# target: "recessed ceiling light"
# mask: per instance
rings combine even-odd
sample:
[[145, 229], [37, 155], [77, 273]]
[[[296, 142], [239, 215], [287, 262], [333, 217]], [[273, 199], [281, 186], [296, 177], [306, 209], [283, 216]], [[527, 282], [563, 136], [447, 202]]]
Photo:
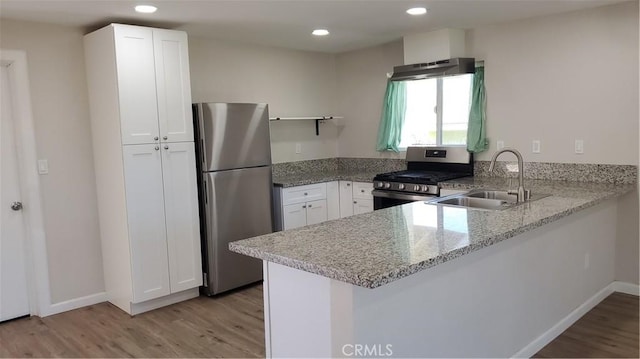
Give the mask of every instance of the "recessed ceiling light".
[[414, 7], [416, 8], [411, 8], [406, 11], [408, 14], [413, 15], [423, 15], [427, 13], [427, 9], [423, 7]]
[[150, 5], [139, 5], [135, 6], [135, 11], [141, 13], [153, 13], [157, 11], [157, 7]]
[[312, 35], [319, 36], [324, 36], [329, 35], [329, 31], [325, 29], [317, 29], [312, 32]]

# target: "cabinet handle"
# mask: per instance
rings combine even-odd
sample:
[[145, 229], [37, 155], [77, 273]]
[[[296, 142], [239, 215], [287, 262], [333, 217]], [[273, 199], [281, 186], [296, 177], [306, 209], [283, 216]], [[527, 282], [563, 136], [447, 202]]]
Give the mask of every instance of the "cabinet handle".
[[155, 150], [158, 151], [160, 149], [159, 146], [155, 146]]
[[357, 204], [357, 201], [353, 201], [354, 204]]
[[366, 190], [361, 190], [361, 193], [364, 193], [365, 191]]
[[306, 208], [308, 206], [304, 205], [303, 204], [302, 208]]
[[311, 208], [312, 206], [313, 205], [308, 205], [308, 208]]
[[167, 140], [168, 138], [168, 136], [163, 136], [163, 140]]
[[154, 139], [156, 141], [160, 138], [157, 136], [155, 136]]
[[167, 146], [166, 144], [164, 147], [165, 150], [168, 150], [169, 148], [168, 144]]
[[351, 186], [351, 183], [348, 183], [345, 185], [350, 186]]
[[304, 195], [307, 196], [309, 194], [305, 192]]

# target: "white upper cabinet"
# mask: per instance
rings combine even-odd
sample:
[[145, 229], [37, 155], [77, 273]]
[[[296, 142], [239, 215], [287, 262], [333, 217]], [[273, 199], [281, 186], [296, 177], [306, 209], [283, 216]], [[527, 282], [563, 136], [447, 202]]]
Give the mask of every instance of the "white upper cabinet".
[[153, 29], [153, 46], [154, 50], [158, 108], [158, 118], [161, 140], [171, 142], [184, 142], [193, 141], [193, 129], [190, 84], [190, 76], [188, 56], [187, 34], [183, 32], [169, 30]]
[[122, 140], [122, 144], [137, 144], [152, 143], [159, 137], [156, 85], [156, 76], [154, 54], [153, 29], [135, 26], [114, 25], [114, 30], [119, 103]]
[[126, 25], [113, 24], [114, 34], [122, 140], [122, 144], [136, 144], [166, 142], [186, 142], [193, 141], [193, 134], [187, 36], [185, 32]]

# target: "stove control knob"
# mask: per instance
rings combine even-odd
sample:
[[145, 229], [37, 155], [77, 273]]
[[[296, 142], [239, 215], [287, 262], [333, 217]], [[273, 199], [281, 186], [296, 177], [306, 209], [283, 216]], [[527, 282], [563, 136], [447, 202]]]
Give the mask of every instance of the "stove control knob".
[[398, 187], [399, 190], [403, 190], [405, 189], [405, 185], [403, 184], [399, 184]]
[[425, 192], [426, 192], [430, 189], [429, 188], [427, 185], [423, 185], [422, 187], [422, 191]]
[[376, 182], [375, 185], [375, 187], [380, 188], [384, 187], [383, 186], [383, 182]]
[[420, 186], [419, 185], [415, 185], [414, 187], [414, 191], [420, 191]]
[[391, 184], [387, 182], [384, 183], [384, 188], [387, 189], [389, 189], [391, 186]]

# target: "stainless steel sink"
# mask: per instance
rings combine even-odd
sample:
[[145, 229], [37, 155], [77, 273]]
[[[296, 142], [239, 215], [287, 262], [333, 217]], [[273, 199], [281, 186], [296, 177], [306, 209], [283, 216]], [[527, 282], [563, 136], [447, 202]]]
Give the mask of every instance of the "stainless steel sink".
[[503, 209], [509, 207], [511, 203], [503, 200], [482, 198], [468, 197], [458, 195], [453, 197], [433, 202], [441, 204], [459, 206], [492, 210], [498, 210]]
[[524, 203], [528, 203], [548, 196], [550, 195], [536, 193], [531, 195], [530, 199], [524, 202], [517, 202], [517, 195], [505, 191], [478, 189], [469, 192], [440, 198], [429, 201], [430, 204], [438, 204], [473, 208], [489, 210], [504, 210]]
[[486, 190], [475, 190], [463, 195], [467, 197], [492, 199], [501, 200], [513, 203], [517, 202], [517, 194], [510, 194], [506, 191]]

